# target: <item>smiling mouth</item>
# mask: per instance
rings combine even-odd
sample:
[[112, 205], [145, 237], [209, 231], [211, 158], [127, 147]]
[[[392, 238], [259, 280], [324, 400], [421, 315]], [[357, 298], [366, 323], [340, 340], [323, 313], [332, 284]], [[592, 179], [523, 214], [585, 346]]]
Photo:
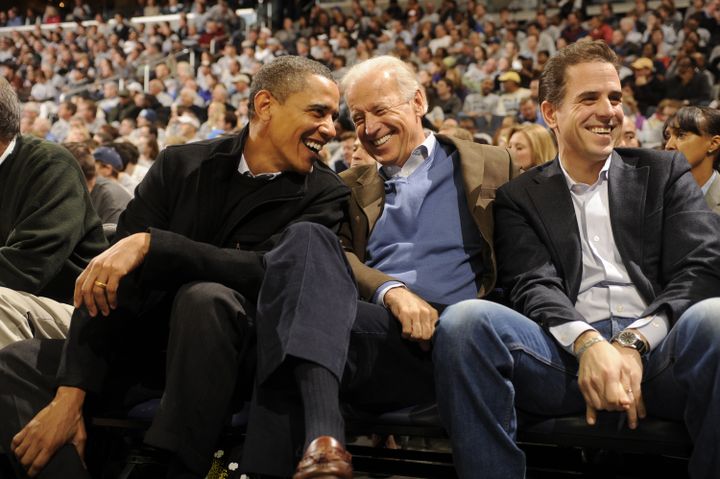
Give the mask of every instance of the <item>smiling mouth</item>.
[[377, 147], [381, 146], [386, 143], [390, 139], [391, 135], [392, 134], [388, 134], [378, 139], [373, 141], [373, 145]]
[[608, 136], [610, 135], [612, 131], [612, 127], [594, 127], [587, 129], [591, 132], [598, 135], [604, 136]]
[[319, 154], [319, 153], [324, 145], [324, 144], [311, 140], [304, 140], [303, 143], [307, 148], [314, 152], [314, 153]]

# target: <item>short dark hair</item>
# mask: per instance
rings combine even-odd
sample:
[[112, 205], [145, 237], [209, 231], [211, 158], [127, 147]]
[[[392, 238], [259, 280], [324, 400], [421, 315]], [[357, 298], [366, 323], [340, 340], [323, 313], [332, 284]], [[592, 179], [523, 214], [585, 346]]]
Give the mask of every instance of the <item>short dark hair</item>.
[[5, 78], [0, 77], [0, 140], [9, 142], [20, 133], [20, 121], [22, 113], [22, 109], [16, 93], [13, 88]]
[[619, 68], [617, 56], [606, 43], [600, 40], [594, 41], [582, 41], [573, 43], [561, 49], [552, 57], [548, 60], [540, 77], [539, 94], [539, 103], [547, 101], [557, 108], [561, 106], [566, 92], [567, 79], [566, 72], [569, 67], [582, 63], [599, 62], [610, 63], [617, 69]]
[[73, 156], [79, 164], [85, 178], [88, 181], [96, 177], [95, 159], [88, 144], [84, 142], [70, 142], [62, 144]]
[[121, 159], [125, 170], [128, 164], [137, 164], [140, 154], [138, 148], [133, 144], [127, 141], [116, 141], [108, 145], [116, 150]]
[[[665, 133], [669, 130], [688, 132], [700, 136], [709, 136], [720, 135], [720, 110], [708, 107], [694, 106], [684, 106], [677, 110], [677, 112], [666, 121], [663, 131]], [[720, 151], [715, 150], [714, 169], [720, 169]]]
[[254, 103], [254, 98], [259, 91], [266, 90], [282, 104], [286, 101], [289, 96], [302, 90], [306, 85], [306, 80], [309, 75], [316, 75], [324, 77], [334, 82], [331, 72], [326, 66], [318, 62], [303, 57], [287, 55], [276, 58], [262, 67], [253, 78], [250, 89], [248, 107], [248, 115], [251, 120], [255, 114]]

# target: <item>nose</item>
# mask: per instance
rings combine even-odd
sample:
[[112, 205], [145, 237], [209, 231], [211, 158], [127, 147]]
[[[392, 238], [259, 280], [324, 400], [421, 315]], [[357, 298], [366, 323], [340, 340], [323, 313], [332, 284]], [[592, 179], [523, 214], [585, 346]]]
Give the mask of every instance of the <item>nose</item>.
[[326, 140], [330, 140], [336, 136], [336, 131], [332, 115], [326, 115], [319, 127], [319, 132], [323, 135]]
[[613, 104], [609, 98], [603, 98], [598, 102], [598, 106], [597, 115], [601, 117], [605, 118], [613, 116], [614, 112]]
[[665, 146], [665, 150], [669, 150], [673, 151], [677, 150], [677, 147], [674, 135], [670, 135], [670, 136], [667, 141]]

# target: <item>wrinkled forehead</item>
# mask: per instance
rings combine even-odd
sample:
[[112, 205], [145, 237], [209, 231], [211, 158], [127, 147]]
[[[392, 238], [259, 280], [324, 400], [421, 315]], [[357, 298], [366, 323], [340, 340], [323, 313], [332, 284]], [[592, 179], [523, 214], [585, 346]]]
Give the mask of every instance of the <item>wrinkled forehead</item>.
[[404, 100], [400, 87], [396, 77], [393, 73], [385, 71], [386, 72], [369, 72], [364, 75], [360, 76], [347, 87], [346, 96], [346, 101], [351, 112], [364, 111], [370, 111], [378, 107], [394, 105], [400, 101]]

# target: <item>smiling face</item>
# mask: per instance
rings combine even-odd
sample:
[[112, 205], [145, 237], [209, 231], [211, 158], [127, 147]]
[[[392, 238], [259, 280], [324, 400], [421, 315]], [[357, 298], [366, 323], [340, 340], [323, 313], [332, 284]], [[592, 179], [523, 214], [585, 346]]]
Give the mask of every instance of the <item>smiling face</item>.
[[415, 148], [423, 142], [425, 137], [421, 121], [424, 110], [425, 101], [421, 92], [417, 90], [409, 96], [402, 93], [393, 71], [371, 71], [350, 85], [346, 96], [352, 119], [355, 125], [357, 135], [366, 151], [379, 162], [384, 165], [402, 166]]
[[319, 154], [322, 147], [336, 135], [334, 120], [338, 113], [339, 93], [337, 85], [330, 79], [317, 75], [308, 75], [304, 89], [287, 97], [284, 103], [281, 103], [265, 90], [258, 93], [255, 101], [259, 104], [265, 101], [264, 109], [259, 115], [263, 116], [267, 123], [265, 143], [268, 165], [272, 167], [272, 171], [293, 171], [303, 174], [309, 173], [315, 160], [320, 158]]
[[547, 125], [555, 131], [558, 141], [559, 155], [566, 167], [571, 166], [586, 169], [591, 166], [599, 170], [612, 151], [615, 144], [622, 132], [623, 115], [621, 85], [617, 72], [612, 64], [598, 61], [576, 64], [568, 67], [565, 73], [566, 81], [565, 95], [560, 105], [554, 105], [545, 100], [541, 106]]
[[692, 168], [696, 167], [705, 160], [707, 151], [712, 149], [713, 137], [710, 135], [700, 135], [690, 132], [674, 128], [668, 128], [669, 136], [665, 148], [665, 150], [680, 151], [687, 159]]

